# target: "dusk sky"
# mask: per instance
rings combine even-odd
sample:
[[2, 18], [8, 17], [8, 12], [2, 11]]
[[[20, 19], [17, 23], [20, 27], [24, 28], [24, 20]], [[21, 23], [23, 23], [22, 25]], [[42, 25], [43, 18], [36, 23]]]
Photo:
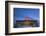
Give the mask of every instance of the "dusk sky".
[[24, 19], [27, 15], [30, 19], [31, 18], [35, 20], [38, 20], [39, 18], [39, 9], [31, 8], [14, 8], [14, 20], [24, 20]]

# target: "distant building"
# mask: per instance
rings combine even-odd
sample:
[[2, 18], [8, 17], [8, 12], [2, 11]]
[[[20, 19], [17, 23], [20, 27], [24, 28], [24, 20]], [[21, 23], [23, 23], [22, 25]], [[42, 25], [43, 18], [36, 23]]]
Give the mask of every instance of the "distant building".
[[16, 25], [13, 26], [18, 27], [36, 27], [36, 25], [37, 21], [35, 20], [30, 20], [30, 18], [29, 17], [25, 17], [24, 20], [16, 20]]

